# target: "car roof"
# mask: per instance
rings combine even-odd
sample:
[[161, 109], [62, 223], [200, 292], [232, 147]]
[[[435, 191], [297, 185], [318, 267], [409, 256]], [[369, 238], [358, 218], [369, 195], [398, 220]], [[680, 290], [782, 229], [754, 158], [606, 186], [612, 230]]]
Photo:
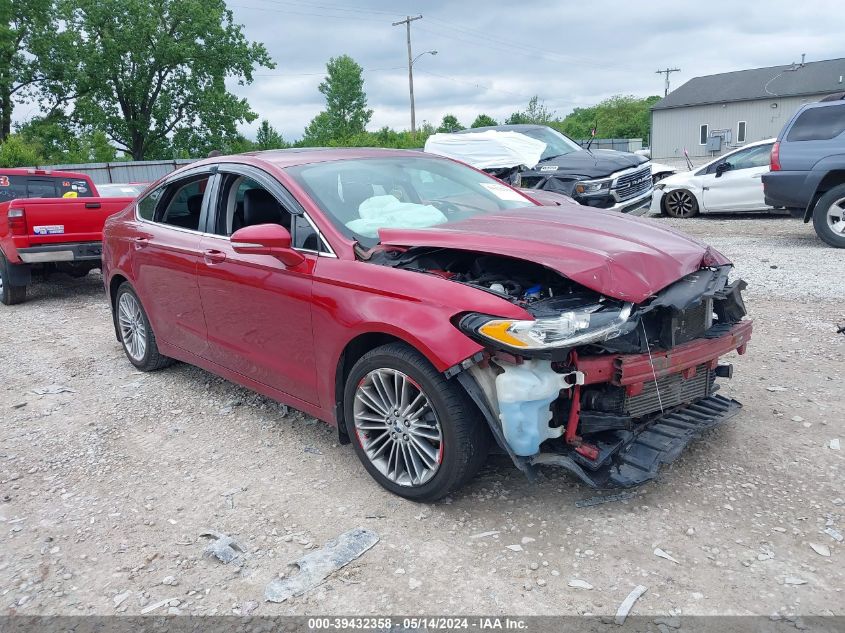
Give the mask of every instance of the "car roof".
[[33, 168], [11, 168], [7, 169], [3, 168], [0, 171], [0, 175], [11, 176], [43, 176], [76, 179], [89, 179], [88, 175], [83, 173], [75, 172]]
[[378, 148], [290, 148], [285, 149], [250, 152], [236, 155], [220, 156], [193, 163], [192, 166], [200, 165], [204, 163], [234, 162], [259, 163], [270, 164], [280, 169], [307, 164], [332, 161], [371, 158], [422, 156], [428, 158], [438, 158], [420, 151]]
[[532, 130], [547, 128], [547, 126], [536, 124], [503, 124], [505, 125], [487, 126], [467, 129], [454, 132], [458, 134], [463, 134], [480, 132], [492, 130], [495, 131], [501, 131], [522, 132]]

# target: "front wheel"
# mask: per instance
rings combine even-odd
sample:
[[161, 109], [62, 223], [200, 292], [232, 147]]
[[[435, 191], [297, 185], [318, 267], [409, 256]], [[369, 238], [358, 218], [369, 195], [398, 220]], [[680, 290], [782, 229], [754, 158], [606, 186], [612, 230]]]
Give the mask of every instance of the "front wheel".
[[820, 198], [815, 206], [813, 213], [813, 224], [818, 237], [831, 246], [838, 248], [845, 248], [845, 183], [831, 189]]
[[698, 215], [699, 211], [698, 201], [692, 192], [684, 189], [678, 189], [667, 192], [664, 196], [662, 206], [664, 212], [671, 217], [680, 218], [690, 218]]
[[0, 252], [0, 303], [7, 305], [14, 305], [24, 302], [26, 297], [26, 286], [16, 285], [12, 285], [9, 267], [13, 264], [9, 264], [4, 255]]
[[357, 455], [371, 476], [386, 489], [400, 496], [417, 501], [435, 501], [455, 490], [476, 474], [485, 461], [490, 445], [490, 432], [479, 411], [456, 381], [448, 381], [417, 351], [404, 343], [391, 343], [370, 351], [355, 364], [347, 378], [344, 393], [344, 418]]

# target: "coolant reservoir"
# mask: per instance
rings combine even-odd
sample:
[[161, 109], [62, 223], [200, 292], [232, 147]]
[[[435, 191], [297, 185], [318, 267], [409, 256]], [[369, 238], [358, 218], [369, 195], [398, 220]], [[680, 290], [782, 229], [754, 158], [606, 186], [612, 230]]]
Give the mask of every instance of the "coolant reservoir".
[[504, 372], [496, 377], [496, 388], [502, 426], [505, 438], [514, 453], [521, 456], [530, 456], [539, 452], [540, 444], [547, 439], [562, 436], [564, 427], [551, 428], [549, 424], [552, 418], [550, 405], [558, 396], [561, 389], [568, 388], [565, 377], [552, 370], [550, 361], [530, 359], [519, 365], [503, 365]]

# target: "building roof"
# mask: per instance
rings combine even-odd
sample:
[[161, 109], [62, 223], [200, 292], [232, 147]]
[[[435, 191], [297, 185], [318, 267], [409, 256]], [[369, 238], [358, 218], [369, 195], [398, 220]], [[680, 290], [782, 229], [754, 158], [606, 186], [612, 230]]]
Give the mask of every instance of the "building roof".
[[843, 90], [845, 78], [845, 58], [819, 61], [737, 71], [693, 78], [682, 85], [653, 106], [651, 110], [657, 110], [707, 104], [820, 94]]

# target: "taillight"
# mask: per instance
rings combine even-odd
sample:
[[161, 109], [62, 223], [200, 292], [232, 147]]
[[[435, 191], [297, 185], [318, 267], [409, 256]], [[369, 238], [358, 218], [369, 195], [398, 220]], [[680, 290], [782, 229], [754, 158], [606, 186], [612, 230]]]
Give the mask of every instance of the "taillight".
[[8, 222], [11, 234], [16, 235], [26, 235], [26, 221], [25, 210], [22, 208], [10, 208], [7, 214]]
[[770, 161], [770, 171], [777, 171], [781, 170], [780, 158], [779, 155], [779, 141], [776, 141], [772, 147]]

